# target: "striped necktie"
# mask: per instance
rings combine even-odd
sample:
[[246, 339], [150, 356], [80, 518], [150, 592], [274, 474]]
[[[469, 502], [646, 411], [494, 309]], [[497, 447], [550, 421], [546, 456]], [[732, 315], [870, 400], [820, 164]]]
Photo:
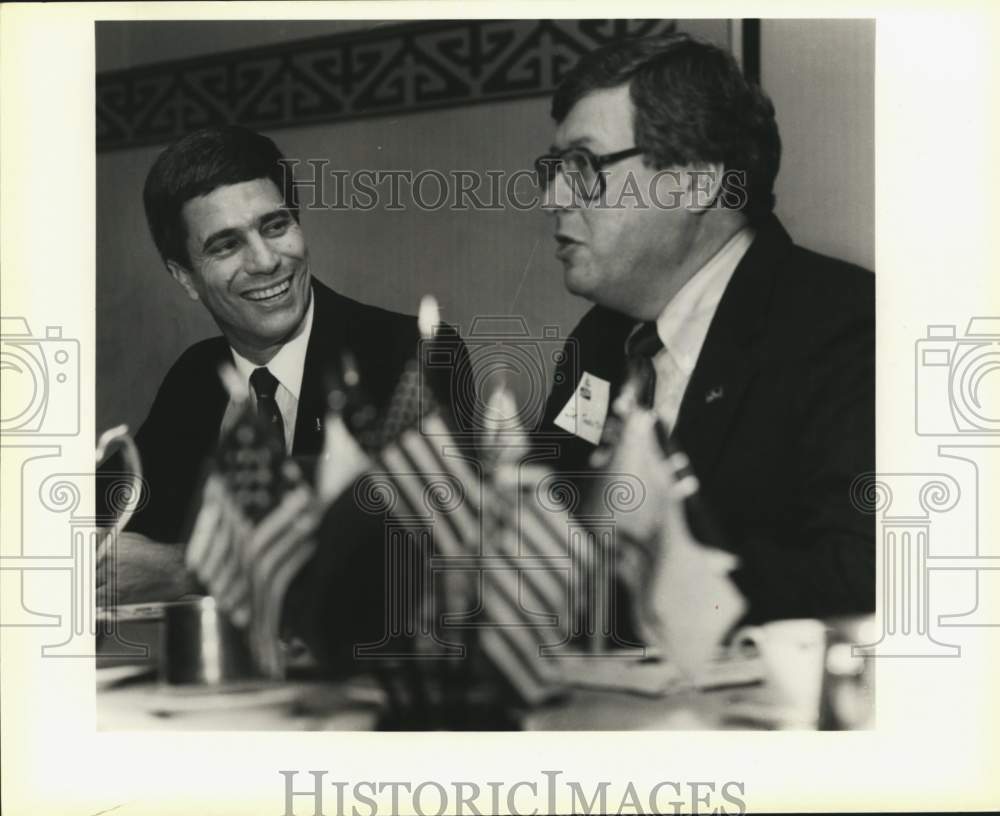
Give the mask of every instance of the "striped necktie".
[[654, 404], [656, 381], [656, 373], [652, 358], [665, 347], [657, 333], [656, 323], [651, 321], [639, 324], [626, 341], [625, 347], [628, 370], [628, 375], [636, 378], [640, 384], [638, 400], [642, 408], [652, 408]]

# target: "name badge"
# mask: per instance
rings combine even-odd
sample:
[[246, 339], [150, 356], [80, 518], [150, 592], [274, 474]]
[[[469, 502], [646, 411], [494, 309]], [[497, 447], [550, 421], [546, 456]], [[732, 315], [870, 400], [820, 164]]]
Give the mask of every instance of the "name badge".
[[555, 425], [595, 445], [600, 442], [609, 406], [610, 386], [609, 382], [588, 372], [584, 372], [575, 392], [554, 421]]

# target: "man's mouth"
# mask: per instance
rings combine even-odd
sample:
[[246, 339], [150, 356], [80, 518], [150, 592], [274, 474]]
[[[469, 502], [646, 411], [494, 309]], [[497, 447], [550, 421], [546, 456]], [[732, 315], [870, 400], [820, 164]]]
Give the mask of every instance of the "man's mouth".
[[564, 259], [573, 252], [574, 248], [581, 244], [577, 240], [564, 235], [558, 234], [555, 236], [558, 246], [556, 253], [557, 258]]
[[291, 276], [283, 282], [267, 288], [258, 289], [243, 293], [244, 298], [257, 302], [266, 302], [275, 300], [281, 297], [290, 289], [292, 281]]

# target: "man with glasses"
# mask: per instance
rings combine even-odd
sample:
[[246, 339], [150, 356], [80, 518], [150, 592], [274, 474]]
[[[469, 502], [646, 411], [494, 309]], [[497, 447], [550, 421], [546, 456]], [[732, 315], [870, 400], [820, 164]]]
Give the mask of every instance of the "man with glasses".
[[[874, 470], [874, 277], [869, 271], [796, 247], [773, 213], [773, 183], [779, 167], [780, 141], [772, 104], [758, 88], [746, 82], [730, 54], [682, 35], [617, 43], [585, 56], [557, 90], [551, 108], [556, 127], [552, 150], [536, 162], [568, 290], [594, 303], [570, 337], [578, 351], [556, 375], [542, 429], [559, 441], [559, 468], [569, 473], [586, 471], [610, 406], [623, 385], [627, 362], [644, 361], [648, 376], [640, 396], [671, 431], [671, 439], [689, 455], [706, 501], [739, 565], [731, 577], [749, 602], [749, 619], [824, 617], [874, 609], [874, 520], [851, 503], [854, 480]], [[581, 388], [587, 393], [590, 428], [578, 423]], [[607, 390], [583, 387], [603, 381]]]

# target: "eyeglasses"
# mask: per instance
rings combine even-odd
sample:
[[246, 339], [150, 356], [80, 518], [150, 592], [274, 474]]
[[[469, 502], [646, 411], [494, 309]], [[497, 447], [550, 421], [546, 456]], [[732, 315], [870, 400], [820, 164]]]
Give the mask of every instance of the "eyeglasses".
[[585, 202], [590, 202], [603, 195], [606, 187], [605, 175], [601, 170], [609, 165], [642, 153], [642, 148], [634, 147], [602, 155], [596, 155], [585, 147], [574, 146], [558, 152], [541, 156], [534, 163], [538, 183], [542, 190], [547, 190], [560, 171], [564, 173], [575, 195], [580, 196]]

